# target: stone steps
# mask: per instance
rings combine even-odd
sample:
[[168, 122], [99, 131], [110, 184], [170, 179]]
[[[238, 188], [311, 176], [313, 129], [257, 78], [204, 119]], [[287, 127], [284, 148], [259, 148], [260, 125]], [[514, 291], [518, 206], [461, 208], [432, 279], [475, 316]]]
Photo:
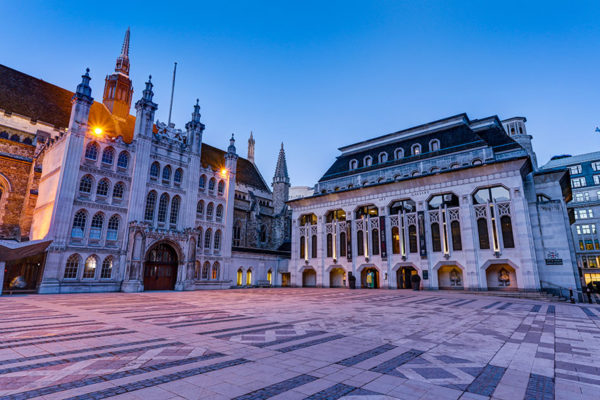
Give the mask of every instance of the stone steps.
[[452, 290], [445, 291], [441, 290], [439, 291], [450, 293], [457, 293], [474, 295], [483, 296], [491, 296], [496, 297], [511, 298], [526, 299], [550, 302], [565, 302], [557, 297], [544, 292], [531, 292], [509, 291], [474, 291]]

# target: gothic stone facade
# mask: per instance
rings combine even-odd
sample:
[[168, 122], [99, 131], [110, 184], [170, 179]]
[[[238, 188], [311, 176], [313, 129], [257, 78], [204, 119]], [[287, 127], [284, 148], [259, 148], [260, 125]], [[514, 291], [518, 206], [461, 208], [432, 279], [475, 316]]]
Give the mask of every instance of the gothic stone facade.
[[[539, 290], [550, 285], [577, 287], [574, 271], [575, 260], [565, 203], [570, 197], [567, 171], [563, 169], [538, 171], [523, 117], [501, 122], [496, 116], [474, 121], [462, 114], [340, 148], [342, 153], [316, 185], [314, 196], [288, 201], [292, 211], [292, 256], [289, 267], [293, 284], [299, 286], [346, 287], [353, 276], [358, 287], [412, 288], [417, 284], [426, 289], [503, 290]], [[419, 275], [420, 283], [412, 276]]]

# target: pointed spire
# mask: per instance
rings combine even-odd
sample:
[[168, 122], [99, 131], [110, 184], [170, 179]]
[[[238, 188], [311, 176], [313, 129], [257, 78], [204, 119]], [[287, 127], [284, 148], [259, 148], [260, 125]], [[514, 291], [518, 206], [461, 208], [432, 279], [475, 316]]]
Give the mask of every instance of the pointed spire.
[[248, 140], [248, 144], [247, 159], [254, 164], [255, 146], [255, 141], [253, 137], [253, 133], [251, 130], [250, 137]]
[[289, 184], [289, 176], [288, 174], [284, 146], [282, 141], [275, 172], [273, 180], [273, 183], [284, 183]]
[[86, 71], [84, 75], [82, 75], [82, 79], [81, 83], [77, 86], [76, 91], [73, 97], [73, 100], [81, 99], [82, 100], [86, 100], [92, 103], [93, 99], [91, 96], [91, 88], [89, 84], [91, 78], [89, 74], [90, 69], [86, 67]]
[[195, 122], [200, 122], [201, 115], [200, 112], [199, 99], [196, 99], [196, 103], [194, 106], [194, 110], [192, 114], [192, 121]]
[[126, 32], [124, 40], [122, 47], [121, 53], [117, 59], [116, 64], [115, 71], [123, 74], [127, 76], [129, 75], [129, 70], [130, 66], [129, 61], [130, 34], [130, 33], [129, 26]]
[[143, 100], [147, 101], [148, 102], [152, 102], [154, 93], [153, 92], [153, 85], [151, 81], [152, 76], [150, 74], [148, 80], [145, 84], [145, 88], [143, 92]]
[[126, 32], [125, 35], [121, 53], [120, 57], [126, 59], [130, 58], [129, 57], [129, 52], [130, 32], [130, 28], [128, 27]]
[[230, 144], [228, 147], [228, 153], [231, 154], [236, 154], [235, 141], [234, 136], [233, 132], [230, 140]]

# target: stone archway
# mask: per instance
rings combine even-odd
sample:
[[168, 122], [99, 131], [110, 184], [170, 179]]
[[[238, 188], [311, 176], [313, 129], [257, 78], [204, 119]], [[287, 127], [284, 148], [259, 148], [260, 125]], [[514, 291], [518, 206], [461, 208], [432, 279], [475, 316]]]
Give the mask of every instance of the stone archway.
[[418, 271], [412, 266], [400, 266], [396, 271], [396, 277], [397, 289], [413, 289], [412, 279], [411, 279], [413, 275], [419, 275]]
[[144, 275], [143, 280], [144, 286], [144, 290], [174, 290], [177, 277], [179, 259], [177, 250], [170, 244], [166, 242], [159, 242], [151, 247], [146, 254], [144, 265]]
[[369, 265], [364, 265], [359, 268], [358, 271], [360, 274], [360, 287], [363, 288], [376, 288], [374, 289], [380, 288], [380, 271], [376, 266], [372, 264], [367, 264]]
[[346, 272], [343, 268], [338, 266], [339, 267], [333, 267], [329, 272], [329, 284], [330, 288], [338, 288], [345, 287], [345, 272]]
[[302, 271], [302, 287], [316, 287], [317, 283], [317, 277], [316, 272], [313, 268], [307, 268]]
[[509, 263], [493, 263], [488, 266], [485, 271], [486, 275], [487, 290], [498, 290], [509, 291], [518, 290], [517, 271]]
[[437, 270], [438, 284], [438, 288], [446, 290], [450, 289], [453, 290], [464, 290], [464, 281], [463, 270], [458, 265], [452, 264], [450, 265], [441, 265]]

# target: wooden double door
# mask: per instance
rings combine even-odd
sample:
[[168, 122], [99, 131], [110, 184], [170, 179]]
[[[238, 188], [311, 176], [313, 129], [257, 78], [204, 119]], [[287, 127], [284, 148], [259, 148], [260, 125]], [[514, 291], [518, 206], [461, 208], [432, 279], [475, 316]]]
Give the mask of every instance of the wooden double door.
[[161, 243], [150, 250], [146, 259], [144, 270], [144, 290], [173, 290], [177, 279], [177, 271], [178, 265], [176, 252], [169, 244]]

